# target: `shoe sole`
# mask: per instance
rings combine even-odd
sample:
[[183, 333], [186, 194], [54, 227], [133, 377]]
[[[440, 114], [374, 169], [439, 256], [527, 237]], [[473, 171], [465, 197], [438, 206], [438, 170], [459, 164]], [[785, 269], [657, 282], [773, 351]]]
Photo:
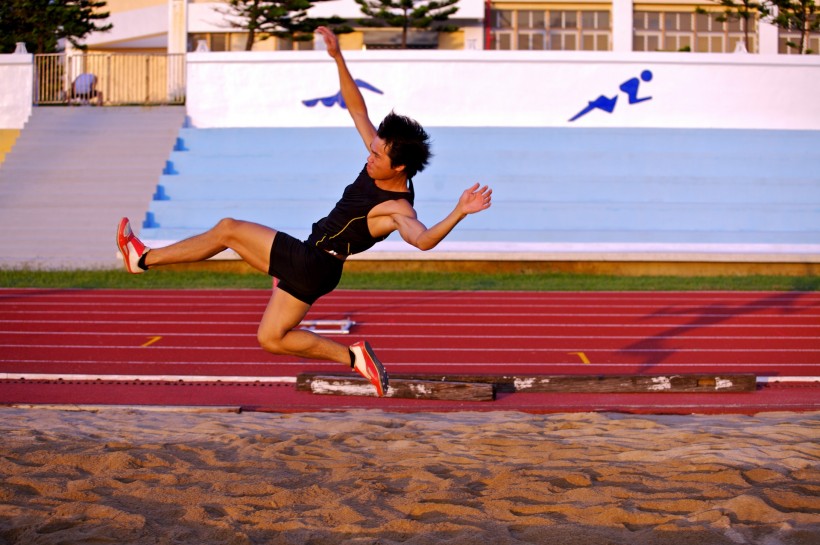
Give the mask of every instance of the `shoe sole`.
[[381, 391], [380, 397], [387, 393], [389, 387], [388, 384], [388, 376], [382, 364], [376, 356], [368, 342], [366, 340], [363, 345], [364, 350], [378, 372], [378, 376], [380, 380], [382, 393]]

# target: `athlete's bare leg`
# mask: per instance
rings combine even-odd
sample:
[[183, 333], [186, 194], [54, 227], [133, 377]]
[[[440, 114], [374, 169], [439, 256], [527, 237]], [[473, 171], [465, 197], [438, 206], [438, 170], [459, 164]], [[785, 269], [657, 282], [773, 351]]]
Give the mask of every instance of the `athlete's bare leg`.
[[275, 288], [258, 328], [257, 336], [260, 346], [267, 351], [277, 354], [290, 355], [295, 355], [308, 358], [350, 364], [350, 357], [348, 347], [309, 331], [296, 329], [310, 309], [310, 305], [299, 300], [288, 293]]
[[[271, 246], [278, 231], [259, 224], [227, 218], [222, 220], [213, 228], [201, 234], [164, 247], [152, 249], [145, 255], [145, 263], [149, 268], [153, 266], [203, 261], [229, 248], [237, 252], [244, 261], [264, 273], [268, 273]], [[276, 354], [290, 355], [349, 364], [350, 356], [348, 347], [314, 333], [296, 328], [305, 317], [311, 306], [283, 291], [275, 289], [261, 320], [257, 335], [260, 346], [267, 351]]]
[[145, 257], [145, 266], [152, 266], [203, 261], [229, 248], [237, 252], [244, 261], [261, 272], [268, 273], [271, 246], [277, 231], [256, 223], [224, 218], [214, 227], [206, 232], [164, 247], [151, 249]]

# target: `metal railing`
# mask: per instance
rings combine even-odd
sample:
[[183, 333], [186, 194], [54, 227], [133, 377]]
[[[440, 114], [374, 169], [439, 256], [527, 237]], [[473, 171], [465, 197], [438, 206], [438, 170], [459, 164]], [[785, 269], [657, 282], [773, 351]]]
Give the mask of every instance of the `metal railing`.
[[185, 104], [185, 54], [148, 54], [91, 53], [74, 55], [58, 54], [35, 54], [34, 89], [34, 104], [71, 104], [98, 100], [90, 97], [76, 97], [72, 92], [73, 84], [81, 74], [93, 74], [96, 78], [96, 89], [105, 105], [140, 105]]

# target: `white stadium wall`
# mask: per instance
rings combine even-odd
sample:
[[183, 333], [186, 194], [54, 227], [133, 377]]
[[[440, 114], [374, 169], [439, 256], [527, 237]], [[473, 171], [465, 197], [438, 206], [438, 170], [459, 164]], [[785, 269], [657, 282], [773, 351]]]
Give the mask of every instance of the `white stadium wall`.
[[[820, 130], [820, 56], [770, 56], [741, 54], [526, 52], [477, 51], [346, 51], [346, 57], [353, 76], [370, 86], [362, 90], [374, 120], [393, 110], [410, 115], [426, 126], [618, 127], [781, 129]], [[188, 53], [187, 112], [194, 127], [349, 127], [349, 117], [334, 98], [339, 88], [334, 64], [324, 51]], [[0, 128], [21, 129], [32, 111], [32, 54], [0, 55]]]
[[0, 54], [0, 129], [22, 129], [31, 114], [33, 97], [33, 54]]
[[[735, 54], [459, 51], [345, 51], [351, 74], [371, 87], [362, 90], [374, 120], [393, 110], [412, 116], [426, 126], [621, 127], [781, 129], [820, 130], [820, 57]], [[347, 114], [333, 98], [339, 90], [335, 66], [324, 51], [283, 51], [275, 52], [205, 52], [189, 54], [187, 108], [193, 127], [317, 127], [350, 126]]]

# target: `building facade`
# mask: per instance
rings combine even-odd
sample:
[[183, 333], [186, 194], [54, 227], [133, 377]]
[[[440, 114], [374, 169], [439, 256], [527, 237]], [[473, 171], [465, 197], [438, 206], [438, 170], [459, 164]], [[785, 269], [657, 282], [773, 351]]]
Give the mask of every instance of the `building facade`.
[[[460, 30], [453, 32], [412, 31], [407, 45], [414, 49], [461, 49], [641, 52], [658, 51], [669, 52], [795, 54], [786, 44], [799, 38], [799, 34], [784, 31], [758, 20], [745, 21], [735, 18], [718, 20], [724, 9], [715, 1], [645, 0], [577, 0], [570, 2], [555, 0], [460, 0], [458, 12], [450, 19]], [[107, 0], [113, 31], [91, 35], [86, 43], [92, 51], [184, 53], [203, 46], [212, 51], [240, 51], [246, 49], [247, 35], [236, 23], [227, 4], [210, 0]], [[380, 29], [356, 25], [363, 16], [354, 0], [333, 0], [316, 4], [310, 13], [317, 17], [338, 16], [348, 20], [356, 30], [340, 37], [343, 49], [374, 49], [397, 48], [400, 41], [400, 29]], [[255, 40], [252, 47], [255, 51], [314, 49], [314, 42], [298, 42], [273, 37]], [[820, 33], [813, 33], [808, 47], [816, 54], [820, 50]]]

